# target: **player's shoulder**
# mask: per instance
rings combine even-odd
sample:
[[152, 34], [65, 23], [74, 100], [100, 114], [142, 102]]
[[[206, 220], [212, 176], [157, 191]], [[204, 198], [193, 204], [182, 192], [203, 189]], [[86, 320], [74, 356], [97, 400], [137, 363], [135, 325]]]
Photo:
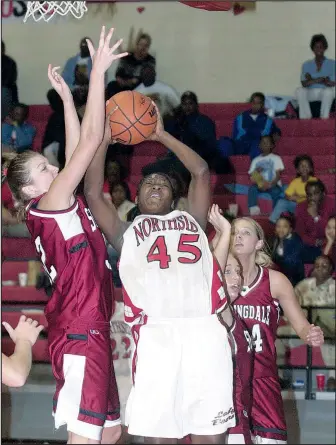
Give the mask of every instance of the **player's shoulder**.
[[32, 199], [26, 208], [26, 214], [28, 219], [35, 217], [39, 218], [52, 219], [56, 219], [65, 215], [72, 214], [77, 212], [79, 206], [79, 202], [77, 198], [74, 201], [70, 207], [66, 209], [60, 210], [43, 210], [38, 208], [38, 204], [44, 195], [39, 196], [39, 197]]

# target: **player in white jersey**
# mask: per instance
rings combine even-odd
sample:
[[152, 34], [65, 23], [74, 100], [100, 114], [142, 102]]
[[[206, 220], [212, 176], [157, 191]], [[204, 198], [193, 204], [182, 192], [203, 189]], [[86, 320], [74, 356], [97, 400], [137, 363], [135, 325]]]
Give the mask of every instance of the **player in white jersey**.
[[146, 443], [177, 443], [178, 439], [190, 434], [192, 443], [224, 444], [226, 430], [236, 424], [232, 396], [233, 373], [231, 353], [226, 331], [215, 314], [227, 305], [219, 267], [209, 248], [207, 237], [204, 232], [210, 201], [210, 175], [206, 162], [191, 149], [164, 131], [160, 116], [152, 139], [159, 141], [175, 153], [192, 175], [188, 195], [189, 212], [174, 210], [174, 189], [168, 176], [161, 174], [153, 174], [143, 179], [138, 190], [137, 203], [140, 213], [130, 225], [120, 221], [115, 208], [102, 197], [103, 170], [109, 131], [87, 172], [85, 180], [85, 192], [91, 211], [108, 240], [121, 253], [119, 269], [124, 291], [125, 319], [131, 326], [136, 346], [133, 356], [133, 384], [126, 408], [126, 421], [130, 434], [144, 436]]

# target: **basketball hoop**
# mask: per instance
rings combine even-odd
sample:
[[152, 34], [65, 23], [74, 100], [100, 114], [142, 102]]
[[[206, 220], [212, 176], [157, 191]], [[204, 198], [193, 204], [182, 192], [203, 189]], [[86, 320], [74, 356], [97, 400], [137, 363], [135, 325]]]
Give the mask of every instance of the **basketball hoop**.
[[27, 1], [27, 11], [23, 20], [24, 24], [30, 16], [37, 22], [43, 19], [43, 20], [47, 22], [53, 18], [55, 14], [60, 14], [58, 15], [65, 16], [70, 12], [77, 19], [81, 19], [88, 10], [87, 6], [85, 1]]

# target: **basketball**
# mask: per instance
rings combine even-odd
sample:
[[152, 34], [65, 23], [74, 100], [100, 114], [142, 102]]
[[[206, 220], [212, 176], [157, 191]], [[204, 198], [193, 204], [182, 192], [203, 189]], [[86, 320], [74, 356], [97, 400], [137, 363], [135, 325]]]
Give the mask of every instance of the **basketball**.
[[156, 129], [157, 117], [157, 113], [151, 99], [135, 91], [124, 91], [115, 95], [108, 100], [106, 106], [106, 114], [110, 120], [111, 135], [112, 139], [124, 145], [133, 145], [141, 143], [149, 137]]

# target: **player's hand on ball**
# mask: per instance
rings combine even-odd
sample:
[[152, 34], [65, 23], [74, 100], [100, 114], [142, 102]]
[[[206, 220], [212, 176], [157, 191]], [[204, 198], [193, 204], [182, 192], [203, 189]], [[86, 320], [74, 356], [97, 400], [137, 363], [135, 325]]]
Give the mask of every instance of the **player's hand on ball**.
[[216, 231], [222, 233], [231, 231], [231, 225], [227, 219], [223, 216], [223, 212], [222, 211], [217, 204], [213, 204], [209, 210], [208, 215], [208, 221], [212, 224]]
[[2, 323], [4, 327], [15, 344], [19, 340], [31, 342], [32, 347], [35, 343], [40, 333], [44, 328], [42, 325], [38, 325], [38, 322], [29, 318], [27, 320], [26, 316], [22, 315], [16, 328], [14, 329], [6, 322]]
[[105, 30], [105, 26], [103, 26], [101, 32], [98, 47], [96, 51], [91, 41], [87, 39], [88, 48], [89, 50], [93, 65], [92, 70], [98, 72], [102, 74], [106, 72], [113, 62], [114, 61], [124, 57], [129, 54], [127, 52], [119, 53], [118, 49], [122, 43], [124, 39], [121, 39], [114, 45], [110, 48], [110, 43], [114, 30], [112, 27], [106, 36]]
[[306, 343], [310, 345], [315, 347], [320, 346], [324, 343], [324, 336], [323, 332], [321, 328], [312, 324], [310, 327], [306, 336]]
[[50, 63], [48, 66], [48, 77], [52, 86], [59, 95], [63, 101], [69, 98], [72, 98], [72, 95], [70, 89], [66, 83], [63, 78], [57, 71], [61, 67], [53, 67]]
[[152, 100], [152, 103], [154, 106], [156, 110], [157, 118], [156, 128], [152, 135], [150, 136], [149, 136], [148, 140], [158, 141], [163, 133], [164, 131], [164, 127], [161, 115], [160, 114], [159, 110], [156, 104]]

